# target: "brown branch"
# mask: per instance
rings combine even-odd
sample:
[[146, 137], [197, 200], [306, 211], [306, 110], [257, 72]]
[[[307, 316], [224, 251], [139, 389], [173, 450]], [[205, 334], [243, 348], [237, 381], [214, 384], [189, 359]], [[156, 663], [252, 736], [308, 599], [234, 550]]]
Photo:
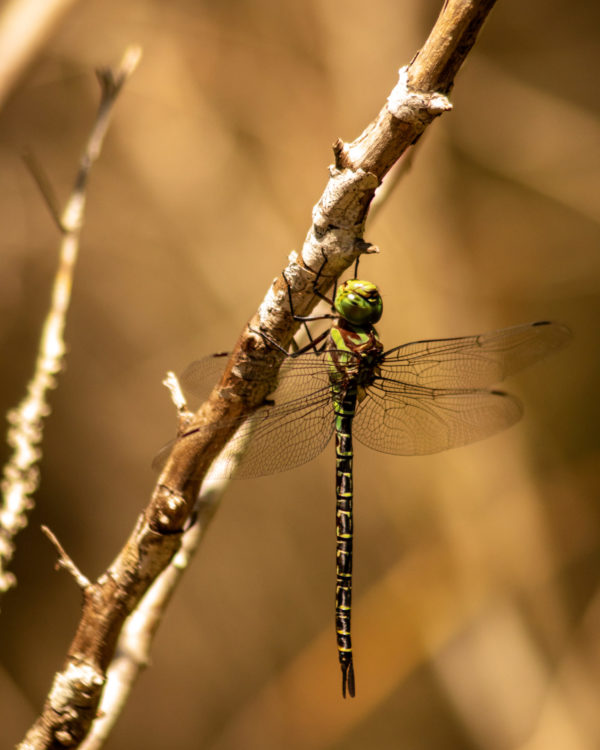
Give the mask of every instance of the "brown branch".
[[[56, 748], [81, 742], [93, 721], [109, 665], [115, 656], [118, 638], [126, 621], [153, 582], [168, 565], [183, 542], [185, 525], [193, 512], [204, 473], [233, 433], [232, 420], [243, 418], [261, 404], [272, 387], [282, 355], [266, 348], [263, 339], [248, 329], [241, 335], [221, 382], [193, 418], [191, 425], [176, 442], [145, 512], [120, 554], [104, 575], [85, 591], [82, 616], [62, 670], [57, 676], [42, 713], [27, 736], [21, 748]], [[475, 41], [478, 32], [494, 0], [447, 0], [425, 45], [409, 65], [401, 70], [399, 81], [379, 115], [352, 144], [337, 143], [334, 149], [336, 162], [330, 170], [330, 179], [313, 213], [313, 222], [300, 254], [293, 253], [285, 272], [292, 289], [294, 309], [300, 315], [307, 314], [316, 303], [314, 288], [316, 272], [326, 257], [328, 266], [318, 280], [319, 290], [325, 292], [336, 277], [370, 247], [363, 239], [363, 230], [372, 199], [385, 174], [436, 117], [451, 108], [446, 96], [461, 65]], [[262, 330], [287, 347], [298, 326], [290, 314], [287, 287], [280, 278], [275, 280], [249, 327]], [[259, 367], [263, 379], [250, 376]], [[147, 627], [153, 633], [155, 621], [152, 616]], [[263, 376], [270, 369], [272, 379]]]

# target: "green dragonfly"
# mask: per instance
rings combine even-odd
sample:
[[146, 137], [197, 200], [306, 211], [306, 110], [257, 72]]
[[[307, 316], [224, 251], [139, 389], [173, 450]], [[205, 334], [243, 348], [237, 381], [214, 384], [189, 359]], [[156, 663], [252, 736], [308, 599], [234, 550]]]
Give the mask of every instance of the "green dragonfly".
[[[336, 587], [335, 601], [337, 646], [342, 675], [342, 694], [356, 695], [350, 624], [351, 620], [353, 522], [353, 437], [374, 450], [397, 455], [425, 455], [465, 445], [492, 435], [517, 422], [523, 411], [517, 398], [489, 387], [566, 345], [572, 335], [565, 325], [543, 321], [468, 337], [412, 342], [385, 351], [374, 326], [382, 317], [383, 303], [377, 287], [368, 281], [353, 279], [342, 284], [335, 294], [330, 315], [302, 318], [291, 313], [297, 321], [331, 318], [331, 327], [303, 349], [287, 355], [279, 374], [278, 386], [267, 402], [240, 426], [220, 464], [219, 475], [247, 478], [276, 473], [308, 462], [321, 452], [335, 432], [336, 474]], [[225, 355], [216, 355], [191, 364], [180, 378], [185, 391], [198, 394], [223, 366]]]

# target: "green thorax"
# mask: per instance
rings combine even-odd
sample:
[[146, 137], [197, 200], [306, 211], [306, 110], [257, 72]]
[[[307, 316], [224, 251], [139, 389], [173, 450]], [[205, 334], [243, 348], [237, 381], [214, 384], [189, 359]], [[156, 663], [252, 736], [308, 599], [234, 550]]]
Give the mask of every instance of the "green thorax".
[[373, 324], [381, 318], [383, 307], [381, 296], [376, 286], [368, 281], [354, 279], [347, 281], [339, 287], [334, 302], [334, 307], [339, 316], [330, 330], [328, 343], [326, 347], [327, 358], [331, 364], [331, 376], [332, 384], [347, 389], [349, 385], [362, 386], [370, 384], [376, 375], [376, 370], [383, 348]]

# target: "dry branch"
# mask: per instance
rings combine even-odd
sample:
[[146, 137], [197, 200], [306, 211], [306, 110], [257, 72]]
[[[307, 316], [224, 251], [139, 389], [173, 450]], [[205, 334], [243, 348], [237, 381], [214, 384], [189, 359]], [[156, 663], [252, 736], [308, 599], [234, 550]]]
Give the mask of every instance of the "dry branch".
[[[282, 355], [267, 349], [262, 338], [251, 332], [250, 327], [264, 331], [287, 348], [297, 326], [289, 311], [287, 288], [279, 277], [273, 283], [259, 309], [238, 342], [221, 381], [176, 442], [151, 499], [132, 534], [113, 564], [84, 594], [83, 613], [63, 669], [57, 676], [42, 713], [20, 748], [53, 748], [78, 745], [90, 729], [111, 662], [115, 664], [118, 639], [127, 620], [161, 572], [175, 564], [174, 556], [183, 543], [185, 526], [193, 512], [204, 473], [233, 433], [232, 420], [241, 419], [262, 403], [273, 385]], [[336, 161], [323, 195], [313, 211], [313, 222], [300, 254], [293, 253], [285, 272], [291, 286], [294, 310], [304, 316], [317, 304], [314, 292], [315, 272], [327, 257], [327, 267], [319, 279], [319, 290], [325, 292], [335, 278], [371, 246], [363, 240], [363, 229], [372, 200], [385, 175], [404, 152], [417, 141], [430, 123], [440, 114], [450, 109], [447, 95], [459, 70], [495, 0], [447, 0], [425, 45], [408, 66], [401, 70], [399, 81], [379, 115], [352, 144], [336, 143], [334, 150]], [[156, 608], [149, 606], [151, 613], [141, 631], [136, 623], [134, 636], [148, 642], [156, 626]], [[143, 660], [135, 648], [120, 696], [125, 696]], [[273, 379], [254, 380], [247, 376], [257, 367], [263, 374], [270, 366]], [[110, 724], [123, 701], [103, 702], [102, 709], [111, 711]], [[169, 596], [164, 591], [158, 598], [164, 606]]]

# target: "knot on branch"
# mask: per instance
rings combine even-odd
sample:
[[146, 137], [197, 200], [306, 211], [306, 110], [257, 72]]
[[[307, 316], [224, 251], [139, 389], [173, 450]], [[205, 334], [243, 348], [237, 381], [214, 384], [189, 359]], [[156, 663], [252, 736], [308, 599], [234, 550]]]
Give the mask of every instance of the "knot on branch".
[[342, 229], [352, 229], [365, 221], [364, 201], [365, 194], [371, 198], [379, 184], [378, 176], [362, 169], [338, 169], [331, 165], [330, 170], [330, 178], [322, 197], [314, 208], [312, 217], [314, 229], [317, 235], [322, 235], [331, 228]]
[[408, 67], [405, 66], [399, 70], [399, 80], [387, 100], [387, 108], [391, 115], [399, 120], [423, 127], [429, 123], [434, 117], [452, 109], [452, 105], [447, 96], [438, 92], [422, 92], [411, 90], [408, 83]]
[[56, 718], [53, 730], [54, 736], [61, 745], [68, 746], [73, 746], [81, 740], [85, 733], [82, 724], [86, 725], [90, 723], [94, 717], [100, 693], [104, 685], [104, 675], [97, 669], [89, 663], [70, 663], [65, 670], [56, 675], [48, 699], [48, 703]]
[[176, 492], [164, 485], [160, 485], [155, 504], [152, 510], [152, 514], [149, 520], [149, 525], [152, 531], [160, 535], [177, 535], [181, 534], [184, 524], [189, 515], [190, 507], [182, 493]]

